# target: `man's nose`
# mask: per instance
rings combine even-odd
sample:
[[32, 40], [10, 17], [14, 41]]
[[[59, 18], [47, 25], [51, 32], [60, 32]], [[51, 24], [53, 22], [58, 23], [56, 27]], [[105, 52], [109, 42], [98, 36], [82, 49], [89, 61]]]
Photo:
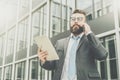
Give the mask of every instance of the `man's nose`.
[[76, 20], [75, 19], [74, 24], [77, 24], [79, 22]]
[[78, 19], [76, 17], [75, 22], [78, 22]]

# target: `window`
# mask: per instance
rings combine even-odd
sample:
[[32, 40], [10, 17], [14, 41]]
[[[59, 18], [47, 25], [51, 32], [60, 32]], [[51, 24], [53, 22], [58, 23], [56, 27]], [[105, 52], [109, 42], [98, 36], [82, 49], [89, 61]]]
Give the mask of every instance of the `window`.
[[47, 33], [47, 27], [46, 29], [47, 25], [47, 22], [46, 24], [47, 20], [47, 16], [46, 18], [47, 14], [46, 10], [47, 11], [46, 9], [46, 5], [43, 5], [42, 7], [32, 14], [32, 28], [31, 26], [32, 30], [31, 43], [30, 49], [31, 47], [30, 52], [30, 56], [37, 54], [37, 46], [34, 40], [35, 37], [40, 35], [41, 36], [42, 35], [46, 35]]
[[51, 17], [52, 15], [50, 22], [51, 20], [50, 24], [51, 23], [50, 27], [51, 25], [50, 30], [50, 37], [58, 35], [60, 32], [63, 32], [69, 29], [70, 25], [69, 27], [69, 23], [70, 19], [69, 19], [71, 15], [73, 9], [74, 11], [75, 7], [75, 0], [69, 0], [71, 1], [67, 0], [69, 1], [63, 0], [59, 1], [61, 0], [52, 0], [51, 3], [51, 9], [50, 7], [51, 11]]
[[87, 21], [92, 20], [92, 14], [88, 14], [86, 18], [87, 18]]
[[95, 16], [95, 18], [100, 17], [102, 14], [102, 1], [100, 0], [94, 0], [94, 6], [95, 12], [94, 10]]
[[11, 29], [8, 31], [8, 36], [7, 45], [6, 56], [5, 60], [6, 58], [5, 63], [9, 63], [13, 61], [13, 57], [14, 49], [15, 35], [15, 27]]
[[[67, 6], [63, 5], [62, 8], [62, 32], [66, 31], [67, 29], [67, 25], [68, 21], [67, 18], [71, 16], [67, 16], [68, 12], [67, 10]], [[69, 7], [68, 6], [68, 8], [69, 8]], [[70, 14], [70, 13], [69, 12], [69, 14]]]
[[33, 80], [38, 80], [38, 69], [39, 65], [37, 59], [38, 58], [30, 60], [30, 75], [29, 73], [30, 77], [29, 79], [33, 79], [31, 80], [35, 79]]
[[32, 28], [33, 36], [35, 37], [39, 35], [40, 33], [40, 17], [41, 17], [39, 12], [35, 12], [34, 14], [33, 12], [32, 19]]
[[110, 74], [111, 78], [112, 79], [118, 79], [118, 78], [117, 74], [118, 76], [117, 71], [117, 66], [116, 59], [112, 60], [110, 60], [110, 70], [111, 76]]
[[61, 7], [60, 3], [54, 2], [53, 1], [51, 6], [52, 8], [52, 12], [53, 16], [60, 17], [61, 16], [60, 12], [61, 14], [60, 10], [61, 12], [60, 8], [61, 10], [60, 6]]
[[[85, 11], [86, 13], [87, 14], [93, 14], [93, 11], [92, 0], [77, 0], [77, 4], [76, 2], [77, 6], [77, 8]], [[88, 19], [88, 20], [92, 20], [90, 19], [92, 18]], [[88, 15], [90, 16], [92, 15]]]
[[28, 29], [29, 31], [28, 26], [28, 18], [25, 19], [19, 23], [18, 29], [17, 33], [18, 31], [17, 42], [17, 47], [16, 60], [18, 60], [26, 57], [27, 53], [27, 47], [28, 43], [27, 45], [28, 41], [28, 32], [29, 34]]
[[106, 80], [114, 80], [112, 79], [117, 80], [118, 80], [118, 76], [116, 75], [118, 75], [117, 70], [118, 67], [117, 64], [116, 49], [116, 40], [114, 35], [106, 37], [105, 37], [101, 39], [103, 41], [103, 45], [105, 46], [109, 53], [108, 55], [108, 59], [100, 62], [100, 68], [101, 76], [103, 80], [105, 79]]
[[18, 34], [18, 44], [19, 42], [18, 46], [19, 46], [17, 50], [18, 51], [27, 47], [27, 43], [28, 29], [28, 18], [19, 23]]
[[67, 29], [67, 25], [68, 21], [65, 19], [63, 19], [62, 22], [63, 26], [62, 24], [63, 28], [62, 27], [63, 30], [61, 31], [66, 31]]
[[11, 80], [12, 78], [12, 66], [9, 66], [5, 67], [4, 80]]
[[25, 62], [21, 62], [21, 63], [16, 64], [15, 69], [16, 67], [15, 71], [16, 69], [15, 74], [15, 80], [25, 80]]
[[61, 7], [60, 3], [54, 2], [52, 2], [52, 9], [51, 7], [52, 11], [52, 26], [51, 31], [52, 29], [52, 36], [54, 36], [61, 32], [61, 16], [60, 18], [61, 14], [61, 9], [60, 5]]
[[33, 58], [35, 59], [31, 59], [30, 62], [30, 71], [29, 76], [30, 74], [29, 79], [32, 80], [45, 80], [45, 70], [40, 67], [40, 62], [39, 64], [38, 58]]
[[115, 48], [115, 44], [114, 40], [110, 40], [108, 41], [109, 53], [109, 57], [110, 59], [115, 58], [116, 58]]
[[101, 73], [100, 71], [101, 75], [101, 76], [103, 80], [106, 79], [107, 79], [107, 73], [108, 75], [107, 70], [107, 66], [106, 61], [102, 61], [101, 63], [100, 61], [100, 67]]
[[52, 28], [53, 36], [58, 35], [56, 34], [60, 33], [60, 28], [61, 30], [60, 25], [60, 18], [55, 17], [51, 18], [54, 19], [52, 21], [53, 23]]

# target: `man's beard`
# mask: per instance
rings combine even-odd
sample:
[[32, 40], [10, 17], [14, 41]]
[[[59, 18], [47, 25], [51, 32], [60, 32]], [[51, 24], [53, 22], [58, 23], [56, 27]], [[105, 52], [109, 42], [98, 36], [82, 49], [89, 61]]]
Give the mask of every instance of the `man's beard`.
[[[84, 27], [81, 26], [77, 24], [76, 24], [71, 27], [70, 28], [71, 33], [74, 33], [72, 34], [77, 35], [83, 32], [84, 31]], [[74, 27], [77, 26], [79, 27]]]

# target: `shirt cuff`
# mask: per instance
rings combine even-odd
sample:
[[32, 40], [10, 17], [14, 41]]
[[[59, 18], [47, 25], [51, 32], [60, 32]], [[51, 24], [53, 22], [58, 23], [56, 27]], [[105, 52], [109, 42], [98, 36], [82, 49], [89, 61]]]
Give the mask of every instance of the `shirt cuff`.
[[90, 30], [87, 34], [86, 32], [86, 36], [90, 34], [91, 33], [93, 32], [91, 31]]

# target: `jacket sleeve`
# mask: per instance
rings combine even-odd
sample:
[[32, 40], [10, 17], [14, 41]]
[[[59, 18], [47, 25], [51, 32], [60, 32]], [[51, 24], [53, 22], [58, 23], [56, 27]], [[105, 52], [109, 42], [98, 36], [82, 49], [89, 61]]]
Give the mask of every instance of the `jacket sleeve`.
[[45, 69], [48, 70], [54, 70], [55, 68], [55, 60], [53, 61], [46, 61], [43, 65], [40, 61], [40, 66]]
[[95, 36], [94, 33], [91, 33], [87, 35], [88, 40], [90, 45], [91, 50], [95, 58], [99, 60], [103, 60], [106, 59], [106, 58], [108, 54], [108, 53], [101, 43], [100, 42]]
[[[57, 60], [52, 60], [54, 61], [47, 61], [43, 64], [40, 62], [41, 67], [47, 70], [55, 70], [56, 68], [56, 64]], [[58, 40], [55, 46], [55, 50], [58, 45]]]

